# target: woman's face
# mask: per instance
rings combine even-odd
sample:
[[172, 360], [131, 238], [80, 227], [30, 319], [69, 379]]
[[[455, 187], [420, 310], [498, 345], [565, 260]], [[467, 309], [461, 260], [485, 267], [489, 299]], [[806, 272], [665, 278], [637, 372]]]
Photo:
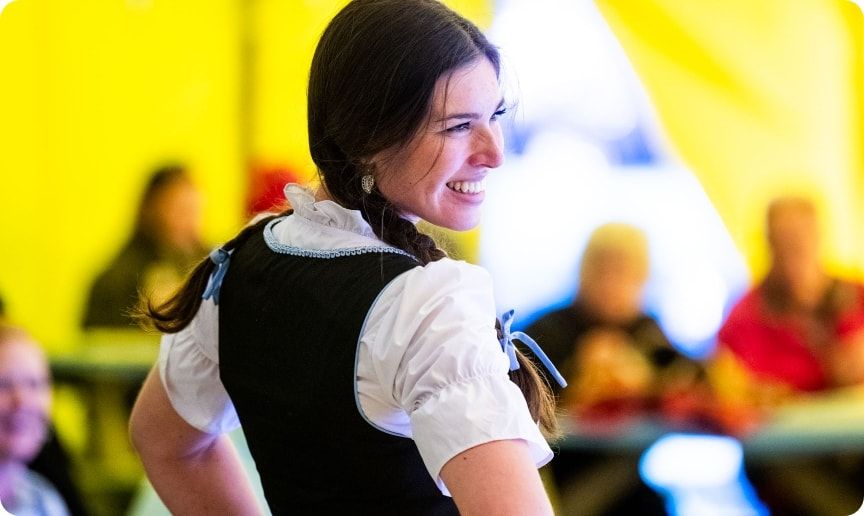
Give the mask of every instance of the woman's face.
[[491, 168], [499, 167], [503, 162], [502, 135], [498, 117], [503, 114], [503, 101], [495, 69], [487, 59], [482, 58], [439, 79], [435, 87], [429, 119], [419, 130], [418, 134], [402, 149], [382, 153], [372, 160], [376, 170], [375, 179], [381, 194], [395, 205], [402, 215], [414, 221], [421, 219], [438, 226], [456, 230], [465, 230], [476, 226], [480, 217], [480, 207], [485, 197], [485, 178]]
[[190, 181], [186, 179], [178, 179], [163, 188], [154, 199], [151, 208], [156, 234], [163, 245], [171, 250], [187, 254], [195, 254], [200, 252], [201, 242], [202, 196], [196, 186]]

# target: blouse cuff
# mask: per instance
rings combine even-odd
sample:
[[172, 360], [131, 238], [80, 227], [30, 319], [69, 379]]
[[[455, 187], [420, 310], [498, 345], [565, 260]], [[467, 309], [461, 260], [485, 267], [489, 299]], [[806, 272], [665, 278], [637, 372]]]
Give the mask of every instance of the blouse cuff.
[[553, 458], [553, 453], [536, 423], [531, 417], [523, 395], [517, 386], [505, 374], [476, 377], [447, 385], [434, 395], [426, 399], [411, 415], [413, 438], [430, 475], [444, 495], [449, 493], [440, 476], [441, 469], [452, 458], [473, 447], [490, 442], [502, 440], [521, 440], [528, 444], [531, 457], [538, 469]]
[[190, 425], [205, 433], [214, 434], [229, 432], [239, 427], [239, 421], [232, 403], [219, 377], [219, 365], [207, 357], [194, 341], [188, 328], [178, 333], [163, 335], [160, 346], [159, 367], [160, 376], [167, 395], [175, 411]]

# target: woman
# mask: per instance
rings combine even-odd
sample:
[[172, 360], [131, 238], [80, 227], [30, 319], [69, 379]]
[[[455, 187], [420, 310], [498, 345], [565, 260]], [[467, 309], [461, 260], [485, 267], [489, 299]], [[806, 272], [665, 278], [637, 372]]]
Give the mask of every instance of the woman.
[[553, 403], [544, 383], [507, 337], [497, 340], [490, 279], [483, 269], [449, 259], [413, 224], [419, 219], [460, 231], [477, 225], [486, 173], [503, 162], [499, 117], [504, 113], [497, 52], [475, 26], [434, 0], [360, 0], [349, 3], [326, 28], [313, 59], [308, 92], [310, 150], [323, 183], [315, 195], [293, 184], [285, 188], [293, 210], [250, 226], [196, 269], [183, 291], [150, 314], [157, 327], [165, 332], [159, 366], [146, 381], [131, 420], [132, 437], [155, 488], [174, 514], [245, 514], [258, 512], [227, 439], [219, 434], [241, 423], [261, 477], [268, 503], [273, 513], [457, 514], [536, 514], [552, 513], [536, 469], [553, 455], [534, 421], [553, 430]]
[[156, 169], [149, 179], [140, 202], [133, 232], [128, 241], [111, 263], [94, 281], [89, 293], [83, 323], [85, 329], [104, 327], [134, 328], [134, 321], [130, 316], [134, 311], [142, 294], [151, 299], [166, 300], [182, 281], [184, 276], [207, 252], [201, 236], [201, 223], [202, 204], [201, 195], [186, 169], [179, 165], [166, 165]]

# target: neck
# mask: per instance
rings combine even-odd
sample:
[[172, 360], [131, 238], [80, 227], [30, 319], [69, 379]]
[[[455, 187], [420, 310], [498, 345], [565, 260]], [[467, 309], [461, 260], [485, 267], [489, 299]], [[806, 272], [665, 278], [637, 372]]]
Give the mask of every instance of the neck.
[[315, 201], [319, 201], [332, 200], [332, 198], [329, 194], [323, 184], [316, 188], [314, 193]]
[[792, 293], [797, 303], [803, 306], [810, 308], [816, 307], [820, 302], [825, 294], [826, 289], [828, 285], [828, 278], [819, 272], [818, 274], [809, 275], [792, 288]]
[[781, 288], [792, 303], [800, 308], [811, 309], [819, 305], [830, 283], [830, 278], [818, 269], [813, 269], [796, 274], [794, 278], [786, 276], [782, 278], [780, 273], [774, 274], [773, 283]]
[[577, 296], [573, 306], [581, 306], [583, 310], [600, 321], [610, 324], [617, 324], [624, 325], [636, 319], [642, 312], [640, 304], [622, 304], [606, 303], [602, 300], [592, 300], [585, 296], [581, 297]]

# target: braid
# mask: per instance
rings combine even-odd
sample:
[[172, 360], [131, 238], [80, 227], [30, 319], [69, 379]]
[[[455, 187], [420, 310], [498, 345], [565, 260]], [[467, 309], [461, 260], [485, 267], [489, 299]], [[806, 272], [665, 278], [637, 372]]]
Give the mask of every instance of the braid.
[[[170, 298], [156, 306], [153, 305], [152, 300], [143, 298], [140, 304], [131, 315], [141, 325], [147, 329], [153, 329], [166, 333], [177, 333], [189, 325], [200, 307], [202, 300], [202, 296], [211, 275], [215, 268], [215, 264], [209, 257], [205, 257], [195, 267], [182, 285]], [[250, 236], [261, 231], [265, 224], [277, 217], [289, 214], [293, 211], [289, 209], [279, 214], [265, 217], [253, 224], [248, 225], [237, 235], [223, 245], [222, 249], [229, 251], [237, 248], [247, 241]]]
[[434, 239], [430, 236], [419, 231], [413, 223], [399, 215], [395, 207], [375, 190], [371, 194], [363, 196], [362, 201], [361, 214], [370, 225], [377, 236], [383, 241], [413, 255], [424, 265], [446, 257], [446, 253], [438, 247]]

